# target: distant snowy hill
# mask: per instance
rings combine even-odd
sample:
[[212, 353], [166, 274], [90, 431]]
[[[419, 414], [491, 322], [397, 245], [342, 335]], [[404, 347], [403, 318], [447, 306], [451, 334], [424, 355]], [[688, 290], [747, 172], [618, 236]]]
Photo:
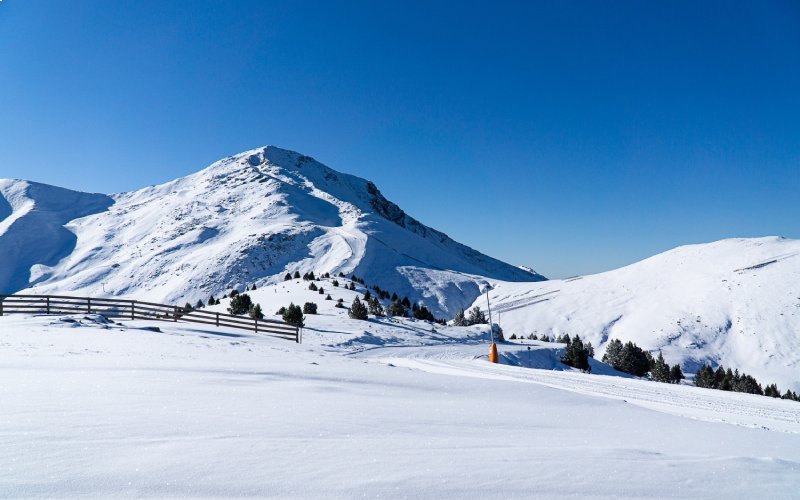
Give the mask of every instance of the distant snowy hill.
[[189, 301], [220, 294], [227, 289], [279, 281], [286, 272], [355, 273], [382, 287], [423, 302], [439, 315], [451, 316], [457, 308], [473, 302], [486, 278], [515, 282], [544, 280], [541, 275], [488, 257], [415, 220], [383, 196], [372, 182], [330, 169], [306, 155], [274, 147], [263, 147], [222, 160], [195, 174], [162, 185], [117, 195], [90, 195], [23, 181], [0, 180], [0, 252], [5, 256], [0, 265], [0, 292], [72, 293], [87, 295], [116, 295], [168, 302]]
[[[505, 333], [559, 335], [566, 333], [588, 338], [596, 347], [600, 359], [609, 339], [630, 340], [649, 350], [661, 350], [669, 363], [681, 362], [685, 368], [692, 371], [705, 362], [733, 367], [753, 375], [763, 384], [775, 382], [783, 389], [800, 390], [800, 241], [769, 237], [754, 239], [729, 239], [707, 244], [683, 246], [620, 269], [600, 274], [531, 284], [497, 282], [490, 296]], [[486, 302], [481, 298], [475, 303], [483, 308]]]

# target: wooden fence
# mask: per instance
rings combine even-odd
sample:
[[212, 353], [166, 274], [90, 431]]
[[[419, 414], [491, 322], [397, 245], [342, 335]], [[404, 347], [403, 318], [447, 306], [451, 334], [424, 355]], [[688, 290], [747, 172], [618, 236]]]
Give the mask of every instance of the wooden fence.
[[218, 327], [229, 327], [274, 335], [284, 338], [293, 339], [299, 344], [303, 338], [298, 327], [279, 320], [260, 319], [208, 311], [200, 309], [185, 310], [177, 306], [132, 300], [44, 295], [0, 295], [0, 316], [17, 313], [38, 314], [99, 314], [109, 318], [120, 318], [134, 320], [178, 321], [196, 323]]

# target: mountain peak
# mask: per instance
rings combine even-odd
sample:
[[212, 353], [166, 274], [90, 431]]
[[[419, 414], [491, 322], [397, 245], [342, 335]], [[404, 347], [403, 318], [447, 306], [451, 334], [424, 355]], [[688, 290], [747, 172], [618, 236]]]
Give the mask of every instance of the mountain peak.
[[[472, 301], [487, 278], [509, 281], [535, 281], [545, 279], [537, 274], [506, 264], [452, 240], [445, 234], [422, 224], [384, 197], [374, 182], [334, 170], [308, 156], [273, 145], [246, 151], [221, 160], [196, 173], [165, 184], [107, 197], [105, 204], [87, 198], [81, 202], [92, 206], [75, 217], [54, 218], [58, 225], [39, 231], [45, 239], [51, 230], [74, 235], [75, 244], [54, 249], [54, 257], [42, 262], [10, 261], [0, 265], [24, 270], [25, 281], [0, 282], [1, 292], [14, 292], [26, 287], [41, 293], [69, 292], [90, 295], [114, 295], [168, 302], [192, 301], [255, 283], [261, 284], [281, 280], [286, 272], [354, 273], [377, 285], [423, 303], [440, 316], [449, 315]], [[19, 241], [0, 235], [0, 244], [25, 247]], [[19, 210], [10, 207], [0, 218], [10, 221]]]

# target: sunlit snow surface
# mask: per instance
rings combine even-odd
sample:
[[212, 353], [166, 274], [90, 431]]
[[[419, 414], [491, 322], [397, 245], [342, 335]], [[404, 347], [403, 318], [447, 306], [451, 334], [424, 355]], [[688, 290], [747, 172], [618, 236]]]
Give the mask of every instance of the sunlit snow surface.
[[[407, 320], [354, 321], [297, 281], [250, 293], [270, 314], [277, 305], [316, 299], [322, 314], [307, 317], [303, 344], [243, 332], [164, 322], [128, 322], [107, 324], [98, 317], [0, 316], [0, 497], [243, 497], [306, 498], [795, 498], [800, 486], [800, 403], [624, 378], [596, 362], [592, 376], [569, 370], [557, 363], [559, 345], [534, 342], [500, 345], [504, 366], [486, 362], [486, 333], [480, 327], [454, 328]], [[356, 293], [330, 287], [330, 294], [349, 305]]]
[[[771, 237], [748, 239], [729, 239], [707, 244], [683, 246], [620, 269], [600, 274], [536, 283], [523, 284], [498, 282], [490, 295], [498, 317], [507, 333], [559, 336], [565, 332], [590, 340], [601, 357], [609, 339], [631, 340], [647, 350], [662, 351], [668, 363], [681, 363], [686, 371], [695, 372], [704, 362], [734, 368], [754, 376], [763, 384], [777, 383], [781, 390], [800, 390], [800, 241]], [[485, 308], [485, 298], [476, 302]]]

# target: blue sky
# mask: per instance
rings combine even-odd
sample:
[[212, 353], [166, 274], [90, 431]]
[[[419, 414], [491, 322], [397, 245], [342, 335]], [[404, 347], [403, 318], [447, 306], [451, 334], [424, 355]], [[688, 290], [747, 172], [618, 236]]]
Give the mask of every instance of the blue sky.
[[684, 243], [705, 242], [727, 237], [777, 235], [800, 238], [800, 2], [740, 2], [356, 2], [138, 1], [134, 2], [7, 0], [0, 3], [0, 177], [24, 178], [88, 191], [117, 192], [163, 182], [199, 169], [224, 156], [268, 144], [299, 150], [337, 169], [374, 180], [384, 194], [415, 217], [488, 254], [559, 277], [609, 270]]

